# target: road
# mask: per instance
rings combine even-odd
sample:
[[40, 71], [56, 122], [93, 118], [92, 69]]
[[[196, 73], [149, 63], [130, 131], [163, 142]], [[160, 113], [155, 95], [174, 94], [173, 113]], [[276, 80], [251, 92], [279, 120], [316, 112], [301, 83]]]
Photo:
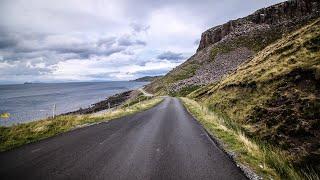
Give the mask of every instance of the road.
[[87, 127], [78, 129], [6, 152], [0, 153], [0, 179], [111, 179], [196, 179], [246, 179], [242, 173], [236, 166], [213, 142], [198, 123], [186, 110], [177, 98], [168, 97], [160, 104], [146, 111], [129, 116]]
[[143, 93], [144, 96], [150, 97], [154, 96], [154, 95], [147, 92], [142, 88], [137, 89], [142, 93]]

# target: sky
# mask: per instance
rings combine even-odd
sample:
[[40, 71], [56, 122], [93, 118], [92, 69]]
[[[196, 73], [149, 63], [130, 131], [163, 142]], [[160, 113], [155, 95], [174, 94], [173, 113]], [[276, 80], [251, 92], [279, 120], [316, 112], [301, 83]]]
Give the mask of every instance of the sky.
[[110, 81], [129, 80], [148, 75], [163, 75], [186, 60], [196, 52], [202, 32], [207, 29], [226, 22], [232, 19], [236, 19], [250, 14], [256, 10], [282, 1], [279, 0], [158, 0], [0, 0], [0, 84], [31, 82], [61, 82], [84, 81]]

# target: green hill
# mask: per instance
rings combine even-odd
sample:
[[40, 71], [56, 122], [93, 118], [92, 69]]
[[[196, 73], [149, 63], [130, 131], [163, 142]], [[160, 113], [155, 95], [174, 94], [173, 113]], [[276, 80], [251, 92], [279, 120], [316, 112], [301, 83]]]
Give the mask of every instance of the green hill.
[[281, 3], [265, 8], [261, 9], [246, 17], [230, 21], [224, 24], [209, 29], [202, 34], [199, 47], [196, 53], [185, 62], [171, 71], [162, 78], [156, 80], [146, 87], [147, 91], [157, 94], [161, 94], [184, 95], [201, 86], [216, 82], [224, 76], [235, 71], [238, 66], [249, 61], [258, 52], [279, 39], [286, 36], [291, 32], [309, 23], [316, 18], [320, 16], [320, 2], [316, 0], [294, 0]]
[[295, 32], [260, 51], [251, 61], [241, 66], [233, 73], [227, 76], [217, 83], [205, 86], [191, 93], [188, 96], [202, 102], [211, 109], [222, 113], [237, 123], [241, 125], [248, 135], [279, 147], [289, 153], [297, 166], [304, 165], [315, 166], [319, 169], [320, 155], [320, 57], [320, 18], [317, 21]]

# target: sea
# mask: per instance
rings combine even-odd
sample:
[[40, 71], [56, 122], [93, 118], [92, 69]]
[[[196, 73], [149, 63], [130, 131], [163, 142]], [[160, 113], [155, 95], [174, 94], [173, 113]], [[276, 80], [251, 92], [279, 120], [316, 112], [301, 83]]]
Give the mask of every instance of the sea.
[[23, 123], [34, 121], [52, 116], [54, 107], [55, 104], [55, 114], [60, 114], [88, 107], [92, 104], [101, 101], [114, 94], [141, 87], [147, 84], [146, 82], [122, 81], [112, 82], [82, 82], [60, 83], [34, 83], [26, 84], [4, 85], [0, 85], [0, 114], [4, 113], [8, 113], [10, 114], [8, 118], [0, 118], [0, 126], [10, 126], [14, 124]]

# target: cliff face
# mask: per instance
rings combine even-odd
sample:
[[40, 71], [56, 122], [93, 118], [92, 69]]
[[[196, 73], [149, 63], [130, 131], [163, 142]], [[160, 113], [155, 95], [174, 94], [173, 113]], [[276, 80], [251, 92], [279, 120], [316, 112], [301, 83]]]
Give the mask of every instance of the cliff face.
[[206, 31], [202, 34], [199, 46], [197, 51], [199, 51], [210, 45], [220, 41], [224, 38], [229, 35], [240, 35], [254, 29], [254, 26], [262, 24], [272, 26], [276, 26], [280, 25], [289, 21], [293, 22], [298, 21], [302, 21], [309, 18], [319, 15], [319, 7], [320, 3], [316, 0], [297, 0], [293, 1], [288, 1], [281, 3], [265, 8], [258, 10], [252, 14], [246, 17], [237, 20], [233, 20], [221, 25], [212, 28]]
[[[217, 82], [224, 76], [235, 71], [240, 64], [250, 61], [255, 54], [263, 49], [267, 46], [291, 32], [298, 29], [318, 17], [320, 17], [320, 1], [316, 0], [294, 0], [281, 3], [265, 8], [261, 9], [246, 17], [230, 21], [224, 24], [212, 28], [206, 31], [202, 34], [199, 46], [197, 52], [185, 62], [171, 71], [164, 77], [153, 82], [146, 89], [151, 92], [162, 94], [168, 93], [179, 94], [179, 91], [185, 91], [192, 90], [196, 87]], [[188, 87], [193, 86], [193, 88]]]
[[202, 103], [206, 106], [221, 112], [241, 126], [246, 134], [262, 141], [267, 144], [271, 144], [286, 152], [291, 157], [294, 164], [299, 169], [306, 165], [313, 168], [319, 175], [320, 173], [320, 103], [320, 17], [317, 20], [282, 38], [257, 53], [249, 62], [241, 64], [234, 72], [225, 76], [214, 84], [210, 85], [206, 85], [188, 95], [190, 97]]

